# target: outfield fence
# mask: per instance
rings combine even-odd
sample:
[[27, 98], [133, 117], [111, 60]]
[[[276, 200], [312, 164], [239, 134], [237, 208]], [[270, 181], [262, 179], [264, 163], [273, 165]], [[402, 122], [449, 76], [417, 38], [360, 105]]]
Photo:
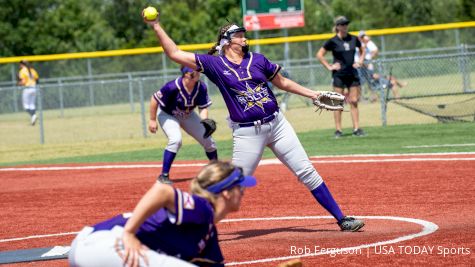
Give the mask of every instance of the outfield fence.
[[[134, 126], [129, 136], [139, 135], [147, 138], [148, 102], [152, 94], [167, 82], [180, 75], [177, 64], [169, 61], [160, 48], [145, 49], [141, 55], [138, 51], [111, 56], [99, 56], [95, 53], [84, 55], [69, 55], [70, 59], [65, 55], [39, 58], [34, 56], [24, 58], [32, 61], [44, 60], [32, 63], [39, 72], [41, 77], [40, 91], [37, 98], [40, 117], [40, 143], [45, 143], [47, 132], [43, 124], [50, 118], [58, 119], [87, 116], [89, 111], [91, 116], [118, 116], [126, 113], [133, 114], [140, 123]], [[375, 71], [382, 78], [376, 84], [374, 80], [363, 84], [363, 104], [378, 100], [380, 104], [381, 125], [386, 125], [387, 103], [409, 101], [416, 102], [424, 98], [424, 104], [415, 103], [416, 106], [444, 106], [444, 112], [448, 111], [447, 104], [463, 102], [474, 92], [475, 23], [467, 23], [464, 27], [449, 25], [441, 29], [413, 31], [415, 27], [402, 28], [395, 32], [390, 29], [367, 31], [381, 50], [379, 57], [374, 61]], [[331, 90], [331, 75], [315, 58], [316, 51], [331, 34], [298, 37], [272, 38], [265, 40], [253, 40], [253, 50], [264, 54], [273, 61], [282, 65], [290, 73], [290, 78], [310, 88], [317, 90]], [[0, 84], [0, 121], [6, 121], [13, 114], [22, 112], [21, 101], [21, 88], [16, 86], [15, 75], [19, 59], [0, 58], [0, 76], [3, 80]], [[384, 84], [384, 78], [394, 76], [405, 85], [396, 94]], [[305, 99], [292, 96], [293, 100], [286, 104], [290, 109], [310, 104]], [[204, 77], [213, 101], [221, 98], [216, 87]], [[205, 53], [210, 44], [202, 44], [184, 48], [201, 53]], [[102, 127], [96, 125], [87, 134], [96, 134]], [[89, 140], [83, 134], [70, 138], [77, 140]], [[63, 131], [59, 125], [53, 131]], [[430, 112], [424, 111], [420, 113], [431, 116]], [[289, 101], [285, 94], [281, 101]], [[119, 134], [115, 138], [128, 138]], [[47, 112], [47, 116], [43, 116], [43, 112]], [[112, 137], [105, 135], [105, 139]]]

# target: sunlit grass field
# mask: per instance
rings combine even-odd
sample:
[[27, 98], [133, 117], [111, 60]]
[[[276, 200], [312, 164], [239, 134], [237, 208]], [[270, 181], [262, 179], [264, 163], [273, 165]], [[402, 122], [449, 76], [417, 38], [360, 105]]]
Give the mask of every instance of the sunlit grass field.
[[[154, 135], [147, 132], [145, 138], [139, 104], [132, 113], [129, 104], [120, 105], [91, 107], [64, 110], [62, 118], [58, 110], [44, 111], [45, 144], [40, 145], [39, 124], [30, 127], [27, 114], [19, 113], [0, 116], [0, 165], [14, 165], [30, 163], [95, 162], [126, 161], [160, 161], [167, 140], [161, 131]], [[302, 142], [310, 155], [377, 153], [405, 153], [439, 151], [440, 149], [426, 149], [418, 151], [401, 148], [403, 144], [410, 145], [475, 143], [475, 123], [460, 123], [440, 124], [434, 119], [391, 103], [388, 106], [387, 127], [381, 127], [380, 103], [360, 103], [360, 123], [369, 135], [362, 138], [349, 137], [351, 130], [350, 112], [343, 113], [343, 125], [347, 136], [339, 140], [333, 138], [334, 124], [332, 112], [314, 112], [313, 106], [308, 106], [304, 100], [297, 96], [291, 96], [289, 108], [285, 113], [286, 117], [300, 136]], [[210, 116], [218, 122], [218, 131], [212, 136], [218, 141], [220, 157], [230, 159], [232, 150], [231, 133], [226, 120], [228, 113], [220, 97], [214, 96]], [[192, 138], [184, 134], [184, 145], [177, 159], [205, 159], [203, 151]], [[475, 146], [444, 148], [443, 151], [475, 151]], [[272, 157], [268, 150], [264, 156]]]
[[[376, 126], [365, 128], [367, 135], [363, 137], [355, 137], [351, 135], [351, 129], [346, 128], [344, 136], [338, 139], [333, 138], [333, 129], [315, 130], [304, 132], [298, 134], [302, 144], [309, 155], [313, 156], [322, 155], [386, 154], [419, 153], [475, 152], [475, 123], [468, 122], [466, 123], [454, 123], [444, 124], [440, 123], [409, 125], [397, 125], [384, 127]], [[46, 145], [42, 146], [36, 145], [31, 151], [24, 147], [5, 151], [6, 154], [18, 156], [17, 158], [6, 156], [0, 161], [0, 166], [9, 166], [25, 164], [78, 163], [111, 162], [161, 162], [164, 145], [150, 138], [145, 140], [100, 142], [95, 142], [67, 145]], [[177, 160], [206, 160], [203, 148], [193, 141], [187, 140], [178, 154]], [[230, 160], [232, 153], [232, 140], [225, 139], [216, 140], [220, 159]], [[263, 158], [275, 158], [270, 150], [266, 148]]]
[[[123, 153], [122, 161], [133, 160], [126, 156], [134, 151], [149, 150], [153, 151], [147, 159], [153, 161], [161, 159], [162, 150], [168, 140], [160, 129], [157, 134], [150, 134], [147, 129], [148, 117], [148, 100], [143, 108], [145, 115], [141, 113], [142, 107], [136, 102], [132, 110], [130, 104], [123, 104], [75, 108], [60, 110], [47, 110], [43, 112], [43, 124], [38, 123], [34, 126], [29, 125], [29, 115], [25, 112], [0, 115], [0, 164], [5, 165], [11, 164], [56, 161], [63, 158], [88, 157], [106, 154]], [[381, 105], [379, 101], [372, 103], [363, 100], [359, 106], [361, 127], [369, 133], [365, 140], [376, 140], [375, 132], [387, 135], [386, 130], [393, 131], [403, 129], [401, 134], [414, 130], [431, 132], [435, 125], [449, 131], [453, 128], [474, 132], [473, 123], [463, 124], [459, 126], [455, 124], [439, 125], [436, 119], [413, 111], [390, 102], [387, 107], [387, 127], [382, 127]], [[333, 112], [314, 112], [314, 107], [309, 104], [308, 100], [292, 94], [285, 115], [302, 139], [307, 135], [315, 136], [307, 139], [308, 145], [318, 145], [318, 138], [332, 138], [334, 129]], [[428, 85], [434, 94], [446, 88], [460, 87], [462, 80], [461, 74], [430, 77], [404, 79], [409, 84], [400, 90], [401, 95], [416, 95], [427, 90]], [[211, 97], [213, 101], [209, 116], [218, 122], [218, 131], [212, 136], [221, 144], [220, 151], [231, 151], [231, 131], [227, 124], [228, 113], [221, 95], [216, 92]], [[349, 112], [343, 112], [343, 126], [349, 134], [352, 126]], [[204, 158], [198, 146], [197, 152], [180, 153], [179, 157], [194, 158]], [[184, 151], [187, 146], [193, 147], [197, 142], [184, 133]], [[416, 143], [424, 143], [424, 139], [419, 140], [417, 135], [410, 134], [406, 137]], [[330, 86], [319, 85], [311, 88], [315, 90], [331, 90]], [[461, 96], [453, 97], [449, 96], [442, 100], [450, 102], [458, 101]], [[345, 149], [345, 153], [366, 153], [356, 146], [354, 151]], [[44, 144], [40, 144], [40, 125], [44, 130]], [[383, 145], [378, 142], [373, 142], [375, 148]], [[312, 154], [324, 151], [320, 148]], [[467, 142], [472, 138], [467, 135]], [[450, 139], [444, 141], [451, 143]], [[473, 81], [475, 75], [471, 75]], [[338, 140], [341, 143], [347, 142]]]

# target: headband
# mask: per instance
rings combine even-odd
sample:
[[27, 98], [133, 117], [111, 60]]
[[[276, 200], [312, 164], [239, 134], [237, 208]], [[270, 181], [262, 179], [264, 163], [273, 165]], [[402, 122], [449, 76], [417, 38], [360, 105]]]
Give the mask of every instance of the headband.
[[190, 72], [194, 72], [194, 71], [193, 69], [186, 66], [184, 66], [181, 70], [182, 74], [188, 73]]
[[238, 25], [232, 25], [223, 35], [223, 37], [229, 40], [231, 39], [233, 34], [239, 32], [246, 32], [246, 29], [242, 27], [236, 26]]
[[231, 188], [238, 185], [242, 187], [251, 187], [256, 185], [256, 181], [255, 177], [249, 176], [244, 176], [239, 168], [235, 168], [234, 170], [229, 176], [222, 180], [218, 182], [207, 187], [206, 190], [212, 193], [217, 194], [218, 194], [223, 191]]
[[246, 29], [242, 27], [240, 27], [236, 25], [232, 25], [223, 35], [223, 37], [215, 48], [221, 56], [223, 54], [222, 49], [225, 45], [229, 44], [233, 34], [239, 32], [246, 32]]

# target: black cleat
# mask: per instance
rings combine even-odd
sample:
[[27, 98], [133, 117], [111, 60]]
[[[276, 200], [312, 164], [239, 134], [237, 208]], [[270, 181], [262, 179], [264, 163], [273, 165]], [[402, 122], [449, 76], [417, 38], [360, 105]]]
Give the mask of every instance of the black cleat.
[[342, 137], [343, 133], [339, 130], [336, 130], [334, 136], [336, 137], [334, 138], [338, 138]]
[[356, 219], [352, 217], [348, 217], [346, 216], [342, 218], [338, 224], [340, 227], [341, 231], [344, 231], [355, 232], [359, 230], [365, 225], [364, 222], [364, 221]]
[[360, 128], [353, 131], [353, 136], [357, 136], [361, 137], [366, 135], [364, 131]]
[[166, 174], [162, 174], [158, 176], [157, 181], [158, 182], [164, 184], [170, 184], [171, 186], [172, 182], [169, 178], [169, 174], [168, 173]]

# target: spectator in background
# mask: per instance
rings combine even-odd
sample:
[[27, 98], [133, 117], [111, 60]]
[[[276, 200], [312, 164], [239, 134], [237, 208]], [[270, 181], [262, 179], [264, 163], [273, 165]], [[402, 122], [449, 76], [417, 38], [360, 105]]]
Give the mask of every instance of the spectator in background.
[[[373, 102], [378, 98], [375, 91], [375, 87], [371, 86], [372, 85], [371, 81], [372, 77], [375, 72], [373, 61], [377, 56], [379, 51], [377, 46], [365, 32], [365, 31], [361, 30], [358, 35], [360, 42], [364, 45], [365, 49], [365, 55], [362, 67], [358, 68], [358, 72], [360, 79], [362, 87], [366, 83], [368, 83], [368, 86], [371, 92], [370, 101]], [[355, 54], [355, 62], [359, 62], [359, 50], [358, 48]]]
[[372, 86], [375, 88], [381, 88], [384, 90], [391, 89], [394, 99], [398, 100], [400, 98], [399, 89], [407, 85], [409, 83], [402, 81], [401, 81], [394, 76], [395, 75], [380, 77], [382, 76], [377, 73], [373, 73], [372, 76]]
[[[379, 50], [377, 46], [365, 32], [365, 31], [361, 30], [358, 35], [358, 37], [364, 46], [365, 48], [365, 55], [363, 65], [368, 69], [372, 71], [374, 71], [374, 65], [372, 61], [376, 59], [378, 55], [379, 51]], [[359, 61], [359, 54], [355, 52], [355, 61]]]
[[391, 89], [393, 93], [393, 95], [395, 99], [399, 99], [400, 98], [399, 91], [400, 88], [407, 86], [408, 82], [397, 79], [394, 75], [392, 75], [388, 77], [391, 85]]
[[23, 86], [22, 98], [22, 102], [24, 110], [30, 114], [30, 121], [32, 126], [36, 124], [37, 119], [36, 110], [36, 101], [37, 85], [39, 81], [39, 76], [37, 72], [31, 65], [28, 61], [22, 60], [19, 64], [19, 69], [17, 78], [18, 80], [18, 85]]
[[[363, 47], [358, 38], [348, 33], [348, 27], [350, 20], [343, 16], [339, 16], [335, 20], [334, 30], [336, 35], [324, 43], [317, 53], [317, 58], [325, 68], [332, 72], [332, 81], [335, 92], [343, 94], [345, 87], [348, 88], [348, 102], [350, 106], [350, 110], [353, 124], [353, 136], [364, 136], [365, 134], [359, 125], [359, 117], [358, 104], [361, 93], [360, 81], [357, 70], [362, 66], [365, 53], [365, 49], [359, 49], [359, 61], [355, 61], [354, 56], [357, 48]], [[336, 129], [334, 138], [338, 138], [342, 136], [342, 127], [341, 123], [342, 111], [335, 111], [334, 116]], [[325, 58], [326, 51], [331, 51], [333, 56], [333, 64], [330, 64]]]

